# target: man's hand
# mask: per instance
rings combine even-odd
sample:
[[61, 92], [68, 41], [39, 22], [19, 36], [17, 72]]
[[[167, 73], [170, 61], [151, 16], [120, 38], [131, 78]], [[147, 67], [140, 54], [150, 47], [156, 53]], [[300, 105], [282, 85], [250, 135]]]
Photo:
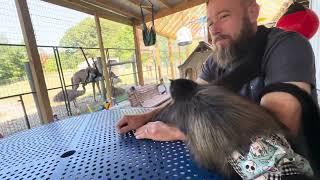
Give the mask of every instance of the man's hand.
[[157, 141], [170, 141], [181, 140], [185, 140], [185, 135], [178, 129], [174, 127], [168, 125], [160, 121], [155, 121], [157, 122], [150, 122], [143, 126], [137, 129], [135, 133], [136, 139], [151, 139]]
[[116, 125], [116, 127], [117, 131], [121, 134], [126, 133], [131, 130], [134, 130], [142, 126], [148, 122], [152, 119], [152, 114], [148, 113], [141, 114], [135, 115], [126, 115], [121, 118]]
[[138, 128], [139, 128], [149, 122], [165, 107], [169, 104], [170, 104], [171, 100], [170, 100], [157, 107], [157, 108], [152, 110], [152, 111], [141, 114], [135, 115], [126, 115], [120, 119], [116, 125], [116, 127], [117, 131], [121, 134], [126, 133], [131, 130], [135, 130]]

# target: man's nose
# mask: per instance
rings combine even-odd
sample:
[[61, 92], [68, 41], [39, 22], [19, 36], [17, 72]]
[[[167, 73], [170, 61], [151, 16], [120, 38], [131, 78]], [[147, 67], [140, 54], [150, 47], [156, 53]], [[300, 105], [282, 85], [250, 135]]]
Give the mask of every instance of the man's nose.
[[212, 36], [216, 36], [220, 34], [221, 32], [221, 31], [220, 27], [215, 24], [213, 26], [212, 24], [209, 28], [210, 33]]

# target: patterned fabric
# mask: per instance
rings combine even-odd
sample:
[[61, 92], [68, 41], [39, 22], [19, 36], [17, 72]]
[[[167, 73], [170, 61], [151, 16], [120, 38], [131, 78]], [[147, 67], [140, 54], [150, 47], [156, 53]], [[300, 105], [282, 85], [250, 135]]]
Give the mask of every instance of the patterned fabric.
[[244, 156], [237, 151], [233, 152], [233, 153], [229, 159], [229, 162], [235, 171], [244, 179], [269, 180], [280, 180], [282, 176], [299, 174], [303, 174], [308, 176], [312, 176], [313, 172], [309, 163], [307, 160], [298, 154], [294, 153], [289, 144], [286, 140], [282, 135], [273, 135], [267, 138], [265, 137], [257, 137], [253, 139], [250, 148], [249, 152]]

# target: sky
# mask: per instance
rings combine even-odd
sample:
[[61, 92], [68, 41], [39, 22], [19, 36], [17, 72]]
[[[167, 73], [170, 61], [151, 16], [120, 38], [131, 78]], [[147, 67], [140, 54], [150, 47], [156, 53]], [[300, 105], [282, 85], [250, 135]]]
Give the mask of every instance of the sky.
[[[27, 0], [28, 5], [38, 45], [58, 45], [60, 40], [65, 32], [70, 28], [78, 23], [82, 20], [88, 17], [93, 17], [87, 14], [76, 11], [52, 4], [38, 0]], [[24, 44], [23, 39], [16, 8], [14, 0], [0, 0], [0, 36], [4, 36], [9, 39], [9, 43], [18, 44]]]

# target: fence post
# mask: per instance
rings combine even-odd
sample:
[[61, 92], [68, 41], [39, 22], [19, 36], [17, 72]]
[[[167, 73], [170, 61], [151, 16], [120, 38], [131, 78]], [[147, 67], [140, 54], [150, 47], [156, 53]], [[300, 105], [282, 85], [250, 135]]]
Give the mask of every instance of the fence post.
[[[25, 62], [24, 66], [27, 76], [28, 80], [31, 90], [33, 93], [32, 92], [33, 97], [36, 107], [37, 111], [39, 116], [41, 117], [40, 115], [40, 109], [39, 105], [38, 98], [35, 92], [36, 92], [36, 91], [33, 78], [32, 76], [29, 62]], [[44, 123], [42, 118], [41, 118], [40, 119], [41, 124], [43, 124]]]
[[31, 129], [30, 123], [28, 117], [25, 107], [24, 102], [22, 96], [23, 95], [18, 96], [20, 97], [20, 100], [19, 100], [21, 103], [23, 110], [25, 118], [26, 124], [28, 129]]
[[[107, 97], [106, 99], [106, 90], [103, 76], [99, 82], [98, 82], [100, 85], [102, 93], [103, 100], [106, 101]], [[103, 72], [103, 68], [102, 64], [101, 57], [97, 57], [97, 67], [99, 72]]]

